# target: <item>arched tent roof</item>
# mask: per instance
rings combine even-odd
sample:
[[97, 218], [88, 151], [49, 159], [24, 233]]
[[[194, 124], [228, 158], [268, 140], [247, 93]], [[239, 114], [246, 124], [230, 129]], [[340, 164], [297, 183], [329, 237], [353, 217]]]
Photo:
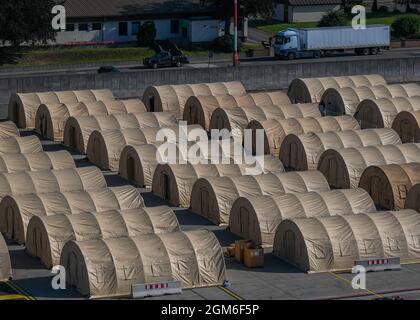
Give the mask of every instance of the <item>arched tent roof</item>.
[[[107, 239], [77, 242], [73, 241], [67, 242], [62, 251], [60, 262], [67, 270], [67, 284], [74, 286], [81, 294], [92, 297], [119, 296], [130, 295], [132, 284], [157, 283], [175, 280], [181, 281], [183, 289], [222, 285], [226, 279], [226, 269], [222, 250], [218, 241], [214, 234], [207, 230], [197, 230], [195, 231], [176, 232], [161, 234], [152, 234], [129, 238]], [[130, 270], [129, 278], [122, 270]]]
[[203, 178], [197, 180], [192, 189], [191, 196], [191, 211], [204, 217], [216, 224], [229, 224], [229, 219], [230, 211], [235, 200], [241, 197], [246, 197], [294, 192], [299, 193], [315, 191], [325, 191], [329, 190], [329, 186], [322, 172], [315, 171], [295, 172], [284, 173], [276, 172], [261, 175], [249, 176], [231, 176]]
[[243, 138], [243, 131], [252, 120], [260, 120], [277, 119], [281, 118], [285, 119], [292, 118], [315, 117], [321, 117], [321, 115], [318, 104], [297, 104], [295, 105], [290, 104], [286, 105], [280, 105], [244, 107], [228, 109], [219, 108], [214, 111], [210, 121], [210, 129], [227, 129], [232, 132], [232, 135], [240, 140]]
[[0, 172], [6, 173], [10, 173], [24, 171], [33, 171], [56, 170], [75, 168], [75, 163], [70, 153], [64, 150], [60, 151], [52, 152], [40, 152], [24, 154], [23, 153], [5, 154], [0, 154]]
[[366, 99], [360, 102], [355, 113], [355, 117], [361, 125], [362, 129], [371, 128], [391, 128], [394, 120], [400, 111], [415, 111], [420, 110], [420, 87], [419, 89], [419, 96], [414, 97], [387, 98], [371, 100], [373, 99]]
[[401, 140], [395, 131], [391, 129], [384, 128], [380, 129], [352, 130], [339, 132], [313, 133], [302, 135], [288, 135], [283, 141], [281, 148], [280, 159], [286, 168], [291, 168], [295, 170], [309, 170], [316, 169], [320, 158], [324, 151], [329, 149], [354, 148], [383, 145], [394, 145], [401, 144]]
[[[161, 144], [164, 141], [157, 141], [158, 136], [158, 132], [163, 133], [161, 128], [130, 128], [132, 129], [112, 130], [108, 130], [102, 131], [96, 130], [92, 132], [89, 138], [87, 146], [87, 156], [90, 161], [102, 169], [107, 170], [118, 171], [119, 162], [122, 151], [125, 146], [130, 145]], [[179, 142], [180, 138], [183, 141], [188, 140], [188, 134], [194, 130], [202, 131], [203, 135], [207, 136], [207, 133], [198, 125], [187, 126], [186, 131], [185, 131], [179, 127], [166, 127], [168, 134], [167, 138], [169, 143], [174, 143]], [[186, 134], [181, 134], [182, 131]], [[170, 131], [171, 136], [168, 135]]]
[[403, 111], [399, 113], [395, 118], [393, 122], [392, 127], [399, 135], [403, 143], [414, 142], [420, 142], [420, 110], [418, 111]]
[[405, 203], [405, 208], [407, 209], [411, 209], [415, 210], [420, 213], [420, 183], [415, 184], [417, 185], [412, 186], [408, 192], [407, 195]]
[[192, 96], [224, 95], [228, 94], [233, 95], [241, 95], [246, 93], [244, 86], [239, 82], [220, 82], [214, 83], [192, 84], [173, 85], [155, 86], [151, 86], [146, 89], [143, 96], [143, 100], [149, 112], [171, 111], [176, 113], [178, 118], [182, 118], [186, 101]]
[[329, 216], [355, 214], [377, 212], [374, 204], [368, 193], [363, 189], [346, 189], [318, 192], [268, 195], [251, 197], [243, 197], [239, 198], [233, 203], [230, 215], [229, 225], [230, 231], [239, 236], [251, 240], [255, 243], [269, 246], [273, 245], [276, 230], [280, 223], [285, 219]]
[[3, 198], [0, 204], [0, 230], [7, 238], [15, 240], [20, 244], [25, 243], [26, 231], [30, 218], [34, 216], [47, 216], [63, 214], [78, 214], [86, 212], [99, 212], [117, 209], [125, 210], [132, 209], [144, 206], [144, 202], [139, 192], [132, 186], [106, 188], [91, 190], [83, 190], [77, 191], [19, 195], [9, 195]]
[[338, 188], [354, 188], [358, 186], [360, 178], [364, 170], [368, 167], [374, 165], [402, 164], [406, 163], [417, 162], [420, 158], [420, 144], [402, 144], [398, 145], [376, 146], [357, 148], [338, 149], [334, 150], [330, 149], [324, 152], [319, 159], [318, 164], [318, 168], [326, 177], [331, 187]]
[[173, 127], [178, 125], [178, 121], [172, 112], [163, 112], [155, 113], [147, 112], [145, 113], [107, 115], [83, 117], [70, 117], [66, 123], [63, 136], [64, 145], [73, 150], [77, 150], [80, 154], [85, 154], [89, 138], [92, 132], [96, 130], [102, 131], [119, 129], [117, 130], [139, 128]]
[[272, 172], [283, 172], [284, 168], [278, 158], [271, 156], [264, 156], [262, 166], [261, 159], [255, 159], [256, 163], [250, 165], [244, 164], [199, 164], [195, 165], [189, 164], [160, 164], [156, 167], [153, 178], [152, 189], [154, 194], [168, 201], [175, 206], [190, 207], [191, 193], [194, 184], [198, 179], [203, 178], [231, 176], [251, 175]]
[[36, 136], [27, 136], [25, 137], [12, 137], [0, 139], [0, 155], [6, 154], [10, 154], [25, 153], [25, 154], [32, 153], [42, 152], [43, 150], [41, 142]]
[[365, 169], [360, 179], [359, 187], [364, 188], [371, 196], [377, 206], [389, 210], [399, 210], [404, 208], [407, 195], [412, 186], [420, 182], [420, 163], [407, 163], [405, 164], [393, 164], [378, 166], [371, 166]]
[[[231, 140], [218, 140], [214, 139], [207, 142], [187, 142], [184, 147], [176, 143], [163, 145], [158, 143], [154, 144], [140, 145], [129, 145], [124, 148], [121, 153], [119, 165], [119, 175], [139, 187], [151, 187], [155, 170], [158, 165], [168, 163], [175, 164], [190, 162], [195, 163], [202, 159], [208, 163], [221, 163], [225, 160], [231, 162], [235, 162], [232, 158], [239, 151], [243, 152], [243, 146], [240, 144], [236, 144]], [[167, 153], [174, 147], [175, 158]], [[218, 151], [214, 155], [212, 159], [214, 150]]]
[[26, 252], [35, 257], [40, 258], [41, 262], [49, 269], [53, 266], [59, 264], [61, 251], [67, 241], [84, 241], [100, 239], [107, 239], [125, 237], [134, 237], [147, 234], [159, 234], [180, 231], [180, 227], [175, 214], [169, 207], [155, 207], [153, 208], [140, 208], [128, 210], [114, 210], [97, 213], [88, 213], [72, 215], [36, 216], [32, 217], [28, 225], [26, 241]]
[[257, 106], [290, 104], [290, 101], [287, 95], [281, 91], [277, 91], [271, 92], [250, 93], [238, 95], [219, 95], [197, 96], [193, 96], [188, 99], [185, 105], [183, 119], [189, 124], [200, 124], [205, 130], [210, 130], [210, 120], [213, 113], [217, 108], [221, 108], [228, 109], [238, 107], [248, 107]]
[[319, 103], [324, 92], [329, 88], [355, 87], [364, 86], [386, 85], [385, 79], [380, 75], [371, 74], [373, 75], [363, 75], [349, 76], [333, 77], [311, 78], [298, 78], [293, 80], [290, 85], [288, 91], [288, 95], [292, 103]]
[[136, 113], [144, 113], [147, 111], [145, 106], [140, 99], [133, 99], [129, 100], [111, 100], [105, 101], [83, 102], [72, 104], [42, 104], [37, 111], [35, 121], [35, 128], [36, 132], [46, 139], [60, 141], [62, 141], [66, 122], [70, 117], [82, 117], [119, 114]]
[[[292, 134], [298, 135], [310, 133], [318, 133], [335, 131], [356, 130], [361, 129], [358, 123], [352, 116], [344, 115], [346, 116], [330, 117], [309, 117], [301, 118], [279, 119], [273, 119], [260, 121], [254, 120], [250, 122], [247, 128], [253, 130], [253, 138], [256, 134], [257, 130], [264, 130], [264, 154], [268, 154], [279, 155], [281, 143], [287, 135]], [[255, 155], [256, 149], [256, 139], [253, 139], [253, 152]]]
[[0, 139], [12, 137], [16, 137], [20, 136], [20, 133], [17, 127], [14, 122], [10, 121], [3, 121], [5, 122], [0, 122]]
[[420, 95], [420, 88], [417, 84], [412, 83], [408, 84], [381, 85], [370, 87], [365, 86], [356, 88], [348, 87], [334, 89], [336, 88], [327, 89], [324, 93], [321, 100], [321, 105], [325, 106], [326, 115], [336, 116], [345, 114], [354, 115], [360, 102], [366, 99], [373, 99], [371, 100], [386, 98], [411, 97]]
[[7, 245], [1, 233], [0, 234], [0, 282], [6, 281], [10, 279], [12, 276], [12, 271], [10, 257]]
[[50, 92], [20, 93], [12, 94], [10, 99], [8, 108], [9, 118], [21, 128], [34, 128], [35, 124], [35, 117], [39, 107], [42, 104], [71, 104], [81, 102], [103, 101], [114, 100], [113, 94], [110, 90], [104, 89], [106, 90], [92, 90], [72, 91]]
[[418, 262], [420, 258], [420, 252], [418, 248], [418, 237], [420, 225], [420, 215], [411, 209], [394, 212], [385, 212], [329, 217], [315, 217], [303, 219], [296, 219], [284, 220], [277, 229], [274, 242], [274, 254], [306, 272], [324, 272], [338, 270], [350, 270], [354, 265], [354, 261], [378, 258], [400, 257], [402, 263]]
[[74, 168], [59, 170], [37, 171], [24, 171], [13, 173], [0, 173], [0, 199], [7, 195], [17, 195], [32, 194], [75, 191], [97, 189], [108, 187], [106, 181], [101, 171], [96, 167], [90, 166], [92, 167]]

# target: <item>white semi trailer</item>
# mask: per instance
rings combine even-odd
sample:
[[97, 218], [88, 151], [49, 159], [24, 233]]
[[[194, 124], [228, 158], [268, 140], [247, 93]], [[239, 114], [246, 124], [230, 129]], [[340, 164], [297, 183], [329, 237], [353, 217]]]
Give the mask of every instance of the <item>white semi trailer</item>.
[[297, 29], [291, 28], [278, 32], [274, 40], [274, 50], [276, 58], [285, 58], [291, 60], [297, 58], [318, 58], [326, 54], [332, 54], [336, 52], [343, 52], [347, 50], [352, 50], [359, 55], [375, 55], [379, 53], [381, 49], [389, 49], [390, 43], [390, 27], [386, 25], [370, 25], [363, 29], [355, 29], [347, 26], [341, 27], [309, 28], [305, 28]]

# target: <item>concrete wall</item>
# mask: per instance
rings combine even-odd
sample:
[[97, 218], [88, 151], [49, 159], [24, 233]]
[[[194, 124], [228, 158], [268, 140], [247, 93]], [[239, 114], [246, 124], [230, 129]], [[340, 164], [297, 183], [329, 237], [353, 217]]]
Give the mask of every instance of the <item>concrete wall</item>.
[[311, 61], [294, 61], [286, 64], [274, 62], [270, 64], [251, 64], [243, 65], [236, 70], [232, 67], [196, 68], [149, 70], [112, 74], [69, 74], [37, 76], [8, 77], [0, 78], [0, 117], [5, 118], [7, 111], [7, 106], [11, 92], [51, 91], [107, 88], [113, 90], [116, 96], [123, 97], [141, 97], [145, 88], [150, 85], [194, 83], [237, 80], [242, 81], [248, 90], [271, 90], [286, 89], [293, 79], [299, 77], [313, 77], [381, 73], [390, 83], [401, 82], [420, 82], [420, 57], [387, 59], [381, 59], [373, 56], [371, 59], [325, 62], [321, 60]]

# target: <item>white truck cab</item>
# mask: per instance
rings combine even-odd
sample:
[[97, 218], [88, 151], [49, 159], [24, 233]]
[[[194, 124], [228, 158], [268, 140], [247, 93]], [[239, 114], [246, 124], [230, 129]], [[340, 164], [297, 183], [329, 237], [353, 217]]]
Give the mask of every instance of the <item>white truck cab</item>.
[[283, 31], [277, 32], [274, 43], [274, 48], [275, 56], [281, 58], [286, 58], [292, 54], [295, 56], [297, 51], [299, 51], [299, 34], [297, 29], [292, 29], [290, 28]]

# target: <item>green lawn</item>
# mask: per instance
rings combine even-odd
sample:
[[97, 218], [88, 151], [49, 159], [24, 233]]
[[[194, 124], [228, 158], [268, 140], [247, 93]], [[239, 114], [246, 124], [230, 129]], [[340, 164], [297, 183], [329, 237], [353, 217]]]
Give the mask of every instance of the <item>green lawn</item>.
[[[317, 26], [317, 22], [293, 23], [295, 24], [280, 23], [273, 21], [254, 21], [249, 24], [253, 27], [255, 27], [263, 31], [273, 34], [273, 35], [282, 30], [289, 28], [311, 28]], [[410, 15], [417, 15], [415, 14], [405, 14], [383, 13], [372, 13], [367, 15], [367, 25], [376, 24], [382, 24], [391, 25], [398, 17]], [[417, 16], [420, 16], [418, 13]]]

